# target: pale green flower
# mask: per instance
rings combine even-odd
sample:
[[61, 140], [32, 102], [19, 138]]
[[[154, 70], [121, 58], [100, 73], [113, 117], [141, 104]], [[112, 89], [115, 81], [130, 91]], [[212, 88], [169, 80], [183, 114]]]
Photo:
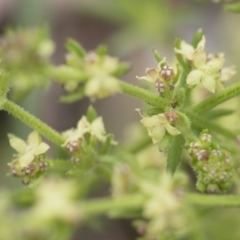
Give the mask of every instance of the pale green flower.
[[193, 59], [193, 64], [196, 69], [192, 70], [187, 77], [186, 82], [190, 85], [196, 85], [201, 82], [207, 90], [214, 93], [216, 88], [216, 81], [220, 76], [220, 72], [222, 68], [224, 63], [224, 59], [223, 56], [215, 57], [211, 59], [208, 61], [206, 52], [201, 51], [197, 51], [199, 52], [195, 52]]
[[66, 139], [63, 145], [64, 146], [65, 146], [70, 142], [75, 142], [81, 140], [84, 136], [84, 134], [90, 131], [90, 124], [87, 119], [86, 116], [83, 116], [78, 122], [77, 124], [77, 128], [74, 129], [74, 128], [68, 130], [62, 133], [63, 137]]
[[92, 52], [91, 52], [86, 55], [86, 63], [85, 70], [88, 75], [89, 75], [89, 79], [86, 83], [84, 91], [86, 96], [90, 97], [93, 101], [97, 98], [105, 98], [110, 96], [120, 91], [120, 86], [118, 81], [114, 74], [118, 69], [120, 64], [118, 59], [108, 56], [108, 55], [100, 57], [96, 53]]
[[220, 78], [217, 80], [216, 85], [216, 89], [218, 90], [222, 90], [224, 89], [223, 82], [227, 81], [233, 76], [236, 74], [235, 66], [229, 66], [231, 67], [226, 67], [222, 68], [220, 75]]
[[160, 114], [154, 115], [150, 117], [146, 117], [142, 115], [141, 111], [138, 109], [135, 110], [138, 111], [142, 117], [141, 123], [148, 129], [148, 133], [150, 137], [151, 137], [154, 144], [160, 142], [166, 133], [167, 132], [171, 135], [177, 135], [182, 133], [176, 128], [171, 125], [164, 114]]
[[102, 73], [99, 73], [99, 74], [90, 79], [89, 80], [86, 84], [85, 87], [85, 91], [84, 89], [85, 94], [93, 100], [94, 100], [97, 98], [105, 98], [110, 96], [120, 91], [120, 85], [117, 79], [113, 76]]
[[50, 221], [56, 219], [66, 221], [72, 223], [74, 223], [80, 219], [82, 215], [82, 210], [74, 200], [74, 196], [76, 193], [77, 186], [73, 181], [54, 178], [50, 179], [45, 179], [38, 187], [36, 193], [37, 201], [33, 208], [30, 212], [30, 216], [37, 221], [41, 222]]
[[[103, 117], [99, 117], [95, 119], [92, 123], [88, 122], [86, 116], [83, 116], [79, 121], [76, 129], [71, 129], [64, 132], [63, 131], [63, 136], [64, 136], [66, 140], [62, 146], [66, 147], [70, 144], [71, 146], [71, 143], [78, 142], [83, 139], [85, 134], [89, 132], [91, 136], [96, 138], [98, 141], [103, 142], [106, 140], [106, 132], [102, 118]], [[115, 141], [110, 142], [114, 145], [118, 143]]]
[[190, 44], [189, 44], [183, 40], [181, 42], [180, 49], [174, 49], [176, 53], [180, 54], [187, 59], [191, 61], [194, 59], [195, 55], [195, 53], [201, 51], [201, 53], [204, 49], [206, 40], [204, 35], [203, 35], [201, 40], [198, 44], [196, 48], [195, 48]]
[[[166, 229], [170, 226], [178, 229], [181, 225], [175, 221], [178, 217], [183, 208], [183, 204], [182, 199], [184, 192], [184, 187], [187, 183], [187, 179], [185, 175], [181, 173], [177, 173], [173, 176], [165, 171], [162, 172], [157, 181], [153, 182], [145, 180], [139, 182], [140, 189], [145, 195], [149, 197], [144, 206], [143, 214], [146, 218], [150, 219], [150, 223], [148, 231], [153, 234], [159, 233]], [[182, 220], [181, 222], [184, 222], [184, 216]]]
[[42, 142], [41, 138], [38, 133], [39, 132], [33, 131], [35, 132], [30, 133], [26, 142], [19, 138], [11, 134], [9, 134], [9, 139], [11, 147], [15, 149], [18, 153], [17, 158], [21, 167], [22, 168], [26, 167], [33, 161], [35, 157], [44, 153], [49, 149], [49, 147], [46, 143]]
[[160, 62], [158, 63], [157, 68], [146, 68], [146, 72], [145, 70], [146, 76], [140, 76], [142, 77], [137, 76], [135, 77], [139, 80], [143, 80], [147, 81], [151, 83], [155, 83], [160, 80], [161, 76], [160, 74], [161, 68], [161, 66], [164, 62], [165, 64], [165, 58]]

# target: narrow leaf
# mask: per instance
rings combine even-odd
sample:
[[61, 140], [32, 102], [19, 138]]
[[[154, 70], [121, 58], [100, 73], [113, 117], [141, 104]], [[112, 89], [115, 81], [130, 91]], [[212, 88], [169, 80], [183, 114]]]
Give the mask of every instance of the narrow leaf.
[[109, 152], [111, 145], [112, 139], [113, 141], [113, 137], [110, 133], [107, 137], [100, 150], [100, 154], [103, 155], [107, 154]]
[[217, 109], [206, 113], [205, 115], [204, 113], [204, 117], [210, 120], [216, 119], [217, 118], [226, 116], [234, 113], [235, 111], [236, 110], [226, 109]]
[[66, 48], [69, 52], [74, 53], [81, 58], [83, 58], [86, 54], [86, 52], [82, 46], [76, 41], [72, 39], [68, 39], [66, 44]]
[[59, 101], [65, 103], [72, 103], [77, 101], [81, 99], [85, 96], [84, 94], [84, 90], [82, 87], [79, 91], [66, 95], [60, 96]]
[[162, 61], [163, 59], [164, 58], [160, 55], [156, 49], [153, 49], [153, 53], [155, 58], [158, 63]]
[[201, 40], [203, 36], [203, 34], [204, 34], [202, 29], [198, 29], [196, 33], [194, 35], [191, 43], [194, 48], [196, 48], [198, 44]]
[[177, 135], [175, 136], [174, 136], [170, 144], [168, 152], [167, 163], [167, 171], [171, 173], [172, 175], [176, 171], [178, 164], [179, 164], [182, 151], [182, 150], [184, 143], [184, 137], [183, 139], [182, 135]]
[[87, 113], [87, 119], [91, 124], [97, 117], [97, 113], [93, 106], [91, 104], [88, 108]]

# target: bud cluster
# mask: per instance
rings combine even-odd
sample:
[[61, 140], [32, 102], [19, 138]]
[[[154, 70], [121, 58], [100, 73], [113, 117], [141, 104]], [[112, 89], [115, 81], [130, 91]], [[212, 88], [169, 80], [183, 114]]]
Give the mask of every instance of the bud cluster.
[[188, 152], [192, 158], [192, 165], [197, 174], [197, 189], [201, 191], [216, 192], [224, 192], [228, 190], [231, 185], [234, 172], [234, 167], [233, 160], [227, 155], [225, 151], [221, 149], [218, 145], [212, 142], [212, 136], [205, 130], [201, 133], [198, 141], [192, 142], [187, 145]]
[[21, 178], [23, 184], [28, 185], [32, 180], [37, 178], [41, 176], [43, 172], [45, 172], [47, 169], [49, 164], [48, 163], [44, 158], [43, 155], [39, 155], [34, 158], [34, 159], [30, 164], [25, 167], [21, 167], [17, 158], [10, 163], [7, 164], [11, 167], [10, 168], [11, 173], [14, 177], [18, 177]]
[[147, 68], [145, 72], [147, 76], [137, 77], [139, 80], [145, 80], [147, 81], [155, 84], [155, 88], [156, 88], [158, 92], [162, 94], [166, 92], [172, 91], [174, 90], [174, 86], [173, 81], [174, 81], [175, 73], [172, 67], [167, 65], [166, 66], [165, 59], [163, 59], [160, 63], [159, 61], [157, 68]]

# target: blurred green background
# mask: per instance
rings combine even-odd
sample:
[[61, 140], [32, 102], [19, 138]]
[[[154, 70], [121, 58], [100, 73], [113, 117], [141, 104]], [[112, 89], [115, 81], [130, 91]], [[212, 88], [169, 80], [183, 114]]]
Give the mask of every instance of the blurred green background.
[[[189, 42], [193, 34], [199, 27], [204, 30], [207, 40], [206, 50], [210, 52], [225, 52], [226, 60], [226, 66], [234, 64], [238, 70], [240, 66], [239, 49], [240, 33], [237, 28], [240, 22], [240, 16], [224, 11], [222, 5], [205, 1], [175, 0], [165, 1], [161, 0], [71, 0], [0, 0], [0, 31], [1, 37], [6, 26], [24, 26], [31, 27], [48, 24], [52, 37], [56, 43], [56, 51], [52, 60], [56, 64], [63, 64], [65, 51], [64, 45], [67, 38], [71, 37], [77, 40], [88, 50], [94, 49], [98, 44], [103, 43], [108, 45], [111, 54], [131, 63], [132, 69], [123, 79], [133, 84], [139, 84], [135, 76], [143, 75], [146, 67], [155, 67], [156, 64], [152, 54], [152, 48], [156, 49], [170, 61], [173, 57], [173, 48], [175, 37], [179, 36]], [[89, 101], [85, 100], [71, 105], [62, 104], [58, 103], [58, 96], [62, 93], [62, 88], [52, 83], [47, 92], [36, 90], [19, 104], [59, 131], [62, 131], [76, 125], [78, 120], [88, 107]], [[117, 140], [123, 139], [125, 129], [129, 123], [138, 120], [139, 116], [134, 110], [142, 103], [132, 98], [118, 95], [106, 100], [94, 103], [98, 113], [103, 116], [107, 131], [115, 134]], [[0, 170], [0, 187], [16, 188], [21, 186], [17, 180], [6, 176], [8, 169], [6, 164], [11, 158], [12, 154], [6, 134], [11, 132], [25, 139], [30, 130], [4, 112], [0, 112], [1, 121], [0, 144], [1, 155]], [[107, 236], [104, 232], [96, 234], [94, 232], [84, 231], [83, 239], [94, 239], [97, 235], [99, 239], [112, 239], [116, 240], [131, 239], [131, 230], [123, 224], [109, 223], [112, 230]], [[209, 224], [204, 226], [210, 236], [205, 239], [227, 239], [225, 235], [212, 235]], [[220, 211], [217, 216], [224, 220], [225, 213]], [[238, 239], [239, 233], [235, 232], [236, 236], [228, 239]], [[210, 219], [214, 218], [217, 213], [213, 212]], [[239, 211], [230, 212], [235, 216]], [[240, 221], [237, 217], [235, 224]], [[237, 78], [238, 74], [233, 80]]]

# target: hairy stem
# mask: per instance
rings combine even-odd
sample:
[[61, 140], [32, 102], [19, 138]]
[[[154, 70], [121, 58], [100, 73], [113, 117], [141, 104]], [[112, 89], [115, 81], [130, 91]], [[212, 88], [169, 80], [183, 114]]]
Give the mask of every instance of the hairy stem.
[[152, 106], [161, 108], [163, 110], [170, 105], [169, 104], [166, 100], [165, 100], [158, 96], [146, 90], [133, 85], [127, 83], [122, 81], [119, 81], [119, 82], [121, 86], [122, 92], [126, 94], [137, 98], [142, 100]]
[[27, 125], [37, 131], [43, 136], [51, 141], [56, 144], [59, 145], [63, 144], [64, 140], [62, 136], [56, 131], [50, 127], [46, 124], [41, 121], [37, 118], [29, 113], [19, 106], [11, 101], [6, 99], [3, 104], [3, 109], [14, 116]]
[[196, 113], [202, 113], [208, 111], [213, 108], [222, 103], [230, 99], [239, 95], [240, 93], [240, 82], [238, 82], [215, 94], [203, 101], [189, 111]]
[[215, 123], [210, 122], [202, 118], [195, 114], [190, 111], [186, 111], [186, 114], [190, 117], [191, 121], [193, 124], [202, 128], [206, 128], [217, 133], [222, 135], [232, 140], [235, 140], [237, 136], [232, 132], [215, 124]]

